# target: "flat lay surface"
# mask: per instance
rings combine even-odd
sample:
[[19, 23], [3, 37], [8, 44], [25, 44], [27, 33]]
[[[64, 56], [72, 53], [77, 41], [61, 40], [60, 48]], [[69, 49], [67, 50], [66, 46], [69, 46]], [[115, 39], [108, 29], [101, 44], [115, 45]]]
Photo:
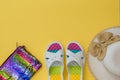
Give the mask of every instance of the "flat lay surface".
[[[64, 50], [66, 47], [68, 42], [72, 40], [73, 41], [77, 41], [81, 44], [84, 49], [85, 53], [87, 53], [88, 47], [91, 41], [97, 33], [98, 33], [107, 28], [120, 25], [119, 24], [119, 0], [0, 0], [0, 52], [0, 65], [9, 57], [16, 48], [16, 43], [17, 41], [17, 45], [25, 45], [28, 51], [38, 59], [42, 64], [42, 68], [30, 79], [33, 80], [48, 80], [48, 76], [45, 63], [44, 57], [46, 49], [49, 43], [53, 41], [58, 41], [62, 43]], [[88, 65], [88, 61], [86, 61], [84, 71], [84, 80], [95, 80], [89, 69]], [[66, 70], [66, 66], [65, 65], [64, 76], [64, 80], [68, 80], [68, 75]], [[65, 63], [66, 65], [66, 60]]]

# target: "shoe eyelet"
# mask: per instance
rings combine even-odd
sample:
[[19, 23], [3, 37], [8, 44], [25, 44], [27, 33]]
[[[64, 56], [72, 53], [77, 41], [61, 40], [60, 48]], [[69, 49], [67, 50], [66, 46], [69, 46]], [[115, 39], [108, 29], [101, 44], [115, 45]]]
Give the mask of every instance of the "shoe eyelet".
[[63, 55], [59, 55], [62, 57], [63, 57]]
[[67, 58], [69, 58], [69, 55], [66, 55]]
[[84, 58], [85, 57], [81, 57], [82, 61]]
[[44, 59], [49, 60], [48, 56], [47, 58]]

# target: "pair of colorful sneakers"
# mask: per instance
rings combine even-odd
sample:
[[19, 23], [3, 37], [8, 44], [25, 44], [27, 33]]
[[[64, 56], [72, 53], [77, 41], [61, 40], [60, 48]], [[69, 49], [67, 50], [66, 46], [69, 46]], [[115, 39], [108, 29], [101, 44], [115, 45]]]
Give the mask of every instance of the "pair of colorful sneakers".
[[[57, 42], [52, 42], [48, 47], [46, 51], [45, 57], [47, 70], [48, 72], [49, 80], [64, 80], [63, 74], [64, 68], [64, 51], [62, 46], [61, 43], [56, 41]], [[84, 54], [83, 49], [79, 43], [74, 41], [73, 42], [69, 42], [66, 48], [66, 63], [68, 74], [68, 80], [83, 80], [83, 76], [84, 60]]]
[[19, 46], [8, 58], [2, 65], [1, 67], [0, 65], [0, 80], [30, 80], [30, 79], [34, 74], [35, 73], [36, 73], [41, 66], [41, 63], [33, 56], [26, 50], [24, 46]]

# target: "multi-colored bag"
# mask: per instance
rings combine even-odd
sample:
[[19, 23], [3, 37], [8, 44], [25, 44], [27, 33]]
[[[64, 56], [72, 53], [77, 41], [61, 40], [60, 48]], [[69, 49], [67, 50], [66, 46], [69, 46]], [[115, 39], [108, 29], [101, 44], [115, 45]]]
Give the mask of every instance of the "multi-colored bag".
[[41, 63], [33, 56], [26, 50], [24, 46], [19, 46], [8, 58], [2, 65], [0, 68], [0, 80], [30, 80], [30, 79], [36, 71], [39, 71], [37, 70], [41, 67]]

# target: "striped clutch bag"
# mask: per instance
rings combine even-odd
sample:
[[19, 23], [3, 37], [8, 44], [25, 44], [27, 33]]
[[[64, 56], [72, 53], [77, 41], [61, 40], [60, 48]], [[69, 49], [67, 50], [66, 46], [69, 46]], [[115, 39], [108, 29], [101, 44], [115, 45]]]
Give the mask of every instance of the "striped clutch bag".
[[24, 46], [19, 46], [8, 58], [2, 65], [0, 68], [0, 80], [30, 80], [30, 79], [36, 72], [37, 71], [38, 71], [41, 66], [41, 63], [32, 55], [26, 50]]

